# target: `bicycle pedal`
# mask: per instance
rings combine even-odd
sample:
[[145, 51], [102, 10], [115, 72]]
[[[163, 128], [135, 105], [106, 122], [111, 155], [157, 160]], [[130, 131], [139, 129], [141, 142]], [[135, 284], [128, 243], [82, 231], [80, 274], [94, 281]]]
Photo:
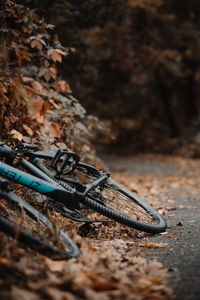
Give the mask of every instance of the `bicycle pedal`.
[[77, 164], [80, 160], [80, 157], [75, 153], [67, 149], [59, 149], [56, 153], [53, 159], [52, 159], [50, 167], [56, 171], [57, 175], [57, 176], [69, 174], [75, 169]]

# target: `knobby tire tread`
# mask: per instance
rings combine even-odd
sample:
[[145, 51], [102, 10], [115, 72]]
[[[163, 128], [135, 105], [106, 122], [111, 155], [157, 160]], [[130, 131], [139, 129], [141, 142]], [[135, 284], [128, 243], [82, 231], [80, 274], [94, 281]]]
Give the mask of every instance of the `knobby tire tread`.
[[[159, 233], [165, 231], [166, 226], [165, 223], [163, 225], [163, 221], [160, 225], [159, 223], [155, 224], [148, 224], [142, 223], [124, 215], [110, 208], [104, 206], [89, 198], [86, 198], [80, 201], [88, 207], [101, 214], [113, 220], [129, 227], [149, 233]], [[152, 214], [153, 216], [153, 211]]]

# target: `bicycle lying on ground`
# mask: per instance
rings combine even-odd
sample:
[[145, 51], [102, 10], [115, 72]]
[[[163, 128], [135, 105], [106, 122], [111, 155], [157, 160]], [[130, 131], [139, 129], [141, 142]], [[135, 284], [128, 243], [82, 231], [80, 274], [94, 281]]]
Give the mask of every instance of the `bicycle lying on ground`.
[[[4, 162], [0, 161], [0, 175], [10, 180], [20, 184], [47, 196], [48, 203], [54, 207], [56, 211], [60, 213], [64, 216], [76, 221], [87, 222], [111, 222], [115, 221], [135, 229], [150, 233], [159, 233], [164, 231], [166, 227], [166, 223], [162, 216], [146, 202], [137, 195], [126, 188], [111, 178], [110, 174], [103, 172], [88, 164], [81, 162], [79, 156], [73, 152], [67, 149], [60, 149], [55, 153], [40, 151], [36, 151], [36, 146], [26, 145], [20, 143], [13, 148], [8, 147], [5, 143], [0, 142], [0, 157], [6, 160]], [[17, 168], [22, 167], [26, 172]]]

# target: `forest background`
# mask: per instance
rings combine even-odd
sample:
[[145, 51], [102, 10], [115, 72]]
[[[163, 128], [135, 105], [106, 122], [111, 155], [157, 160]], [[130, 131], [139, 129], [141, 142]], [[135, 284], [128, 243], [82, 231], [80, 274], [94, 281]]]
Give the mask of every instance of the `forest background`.
[[[63, 141], [80, 152], [91, 151], [91, 141], [99, 146], [106, 143], [107, 148], [123, 151], [127, 149], [130, 153], [145, 152], [181, 153], [185, 155], [195, 157], [199, 156], [200, 134], [199, 116], [200, 112], [199, 86], [200, 76], [199, 62], [200, 58], [199, 49], [200, 23], [199, 14], [200, 6], [198, 1], [170, 1], [154, 0], [100, 1], [38, 1], [1, 1], [1, 94], [1, 139], [14, 130], [20, 131], [27, 141], [34, 138], [59, 142]], [[44, 15], [47, 22], [42, 19]]]

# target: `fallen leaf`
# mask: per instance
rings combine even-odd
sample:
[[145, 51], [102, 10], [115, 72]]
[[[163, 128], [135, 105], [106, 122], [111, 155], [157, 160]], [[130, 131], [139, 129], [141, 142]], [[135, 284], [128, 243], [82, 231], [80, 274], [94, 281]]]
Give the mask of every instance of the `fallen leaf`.
[[41, 83], [37, 81], [33, 80], [31, 83], [31, 84], [33, 88], [33, 89], [40, 93], [43, 91], [43, 87], [42, 83]]
[[18, 139], [16, 140], [22, 141], [23, 137], [23, 135], [19, 132], [18, 131], [13, 129], [14, 130], [11, 130], [10, 134], [13, 139]]
[[62, 291], [62, 290], [51, 287], [49, 287], [46, 289], [46, 293], [52, 298], [50, 299], [59, 300], [76, 300], [77, 298], [73, 295], [70, 293], [66, 291]]
[[11, 265], [11, 261], [9, 259], [0, 257], [0, 265]]
[[34, 135], [33, 134], [33, 133], [32, 129], [25, 124], [22, 125], [23, 127], [30, 136]]
[[60, 106], [59, 105], [55, 103], [54, 99], [49, 99], [49, 101], [56, 109], [60, 109]]
[[51, 122], [51, 125], [50, 130], [51, 134], [53, 134], [55, 136], [60, 135], [62, 132], [61, 126], [57, 123], [55, 122]]
[[150, 243], [146, 241], [143, 242], [138, 244], [139, 247], [155, 248], [161, 248], [167, 245], [167, 244], [162, 243], [164, 242], [155, 243], [151, 243], [150, 241]]
[[25, 82], [26, 84], [26, 82], [30, 82], [34, 81], [33, 78], [24, 76], [22, 79], [24, 83]]
[[11, 295], [14, 297], [11, 299], [20, 300], [28, 300], [26, 299], [33, 300], [38, 300], [38, 295], [36, 293], [23, 289], [20, 288], [16, 286], [12, 286], [11, 293]]
[[63, 270], [65, 267], [67, 263], [65, 260], [58, 261], [54, 261], [46, 257], [43, 257], [50, 271], [55, 272], [59, 272], [63, 271]]

